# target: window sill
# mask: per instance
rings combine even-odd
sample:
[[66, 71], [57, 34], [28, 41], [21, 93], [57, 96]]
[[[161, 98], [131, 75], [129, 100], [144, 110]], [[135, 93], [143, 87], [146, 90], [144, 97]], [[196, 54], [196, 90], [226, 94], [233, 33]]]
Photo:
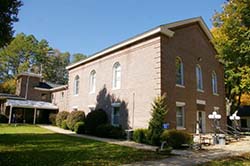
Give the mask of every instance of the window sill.
[[219, 94], [217, 93], [213, 93], [214, 96], [219, 96]]
[[112, 88], [112, 90], [118, 90], [122, 88], [120, 88]]
[[177, 130], [186, 130], [186, 128], [184, 127], [176, 127]]
[[204, 90], [200, 89], [197, 89], [198, 92], [204, 93]]
[[76, 97], [80, 95], [78, 94], [73, 95], [76, 96]]
[[89, 94], [95, 94], [95, 91], [91, 91], [93, 92], [89, 92]]
[[176, 84], [176, 87], [185, 88], [185, 86], [184, 85]]

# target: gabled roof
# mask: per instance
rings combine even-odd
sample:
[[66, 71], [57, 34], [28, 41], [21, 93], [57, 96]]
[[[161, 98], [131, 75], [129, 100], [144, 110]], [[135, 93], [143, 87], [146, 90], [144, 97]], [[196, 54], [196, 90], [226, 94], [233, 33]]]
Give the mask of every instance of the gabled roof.
[[145, 32], [141, 34], [135, 36], [119, 43], [105, 49], [90, 56], [86, 59], [80, 61], [69, 65], [65, 68], [68, 70], [77, 67], [81, 65], [99, 58], [111, 52], [115, 51], [138, 41], [146, 38], [153, 35], [160, 33], [165, 35], [169, 37], [173, 37], [174, 36], [174, 32], [169, 29], [172, 28], [189, 24], [197, 22], [210, 40], [212, 39], [212, 36], [209, 29], [206, 25], [204, 21], [201, 17], [196, 17], [194, 18], [188, 19], [167, 24], [162, 25]]

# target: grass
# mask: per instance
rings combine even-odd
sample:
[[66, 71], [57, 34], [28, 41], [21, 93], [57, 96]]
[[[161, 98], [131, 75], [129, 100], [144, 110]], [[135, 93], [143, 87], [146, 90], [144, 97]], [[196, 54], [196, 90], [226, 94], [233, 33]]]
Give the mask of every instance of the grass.
[[245, 153], [247, 154], [244, 154], [240, 156], [236, 156], [228, 158], [221, 159], [212, 161], [201, 165], [204, 166], [250, 166], [250, 153]]
[[32, 125], [20, 125], [16, 126], [12, 125], [0, 124], [0, 165], [17, 166], [21, 165], [30, 166], [54, 166], [61, 165], [59, 166], [94, 165], [102, 166], [100, 165], [117, 165], [135, 162], [137, 161], [154, 160], [166, 157], [166, 155], [161, 155], [154, 152], [139, 150], [132, 148], [126, 147], [80, 138], [57, 134], [45, 129]]

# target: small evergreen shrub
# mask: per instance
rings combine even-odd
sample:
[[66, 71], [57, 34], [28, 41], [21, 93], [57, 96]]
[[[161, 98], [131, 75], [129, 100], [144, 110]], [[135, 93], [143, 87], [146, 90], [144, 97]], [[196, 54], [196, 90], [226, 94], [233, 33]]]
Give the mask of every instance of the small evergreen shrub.
[[133, 139], [135, 142], [142, 143], [147, 143], [147, 135], [148, 129], [136, 129], [135, 131], [134, 129], [133, 135]]
[[56, 124], [59, 128], [60, 127], [62, 126], [62, 122], [67, 119], [67, 117], [69, 114], [69, 112], [65, 111], [61, 111], [63, 112], [59, 112], [56, 116]]
[[161, 138], [161, 140], [164, 141], [166, 141], [168, 145], [174, 148], [174, 149], [178, 149], [182, 148], [183, 143], [184, 144], [188, 144], [188, 145], [192, 143], [193, 141], [192, 135], [191, 135], [188, 133], [184, 131], [172, 130], [166, 130], [162, 133]]
[[96, 110], [89, 113], [86, 118], [85, 125], [86, 133], [94, 135], [96, 134], [95, 132], [97, 127], [102, 124], [106, 124], [108, 122], [108, 118], [106, 112], [104, 110], [100, 109], [98, 110]]
[[8, 117], [2, 114], [0, 114], [0, 123], [8, 123]]
[[67, 120], [63, 120], [60, 127], [63, 129], [69, 129], [67, 125]]
[[160, 139], [161, 135], [163, 131], [163, 123], [164, 125], [166, 115], [168, 111], [167, 112], [166, 96], [164, 95], [162, 96], [160, 96], [156, 97], [152, 105], [152, 114], [151, 112], [152, 117], [149, 123], [147, 138], [148, 142], [153, 145], [157, 145], [159, 146], [161, 144]]
[[111, 125], [112, 124], [103, 124], [99, 125], [96, 129], [96, 136], [106, 138], [116, 138], [114, 139], [124, 138], [125, 134], [124, 130], [120, 127], [116, 127]]
[[85, 123], [83, 122], [77, 122], [74, 127], [74, 131], [78, 134], [84, 134], [85, 132]]
[[78, 122], [84, 122], [85, 118], [85, 113], [82, 111], [72, 111], [67, 117], [66, 121], [67, 123], [68, 128], [73, 131], [74, 129], [75, 124]]
[[56, 114], [55, 113], [51, 113], [49, 116], [49, 120], [51, 124], [55, 126], [56, 124]]

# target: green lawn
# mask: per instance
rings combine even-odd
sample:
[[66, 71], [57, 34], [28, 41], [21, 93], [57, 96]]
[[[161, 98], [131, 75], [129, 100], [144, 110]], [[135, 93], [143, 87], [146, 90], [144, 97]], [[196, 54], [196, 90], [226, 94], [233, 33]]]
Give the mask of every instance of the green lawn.
[[250, 153], [246, 153], [246, 154], [239, 156], [232, 157], [228, 158], [220, 159], [221, 160], [216, 160], [209, 162], [205, 164], [202, 164], [202, 166], [250, 166]]
[[10, 126], [4, 124], [0, 124], [0, 166], [16, 166], [20, 165], [31, 166], [50, 166], [87, 165], [118, 165], [137, 161], [154, 160], [166, 157], [167, 156], [159, 155], [154, 152], [139, 150], [127, 147], [119, 146], [86, 139], [57, 134], [37, 126], [29, 125], [19, 125], [16, 127], [12, 125]]

